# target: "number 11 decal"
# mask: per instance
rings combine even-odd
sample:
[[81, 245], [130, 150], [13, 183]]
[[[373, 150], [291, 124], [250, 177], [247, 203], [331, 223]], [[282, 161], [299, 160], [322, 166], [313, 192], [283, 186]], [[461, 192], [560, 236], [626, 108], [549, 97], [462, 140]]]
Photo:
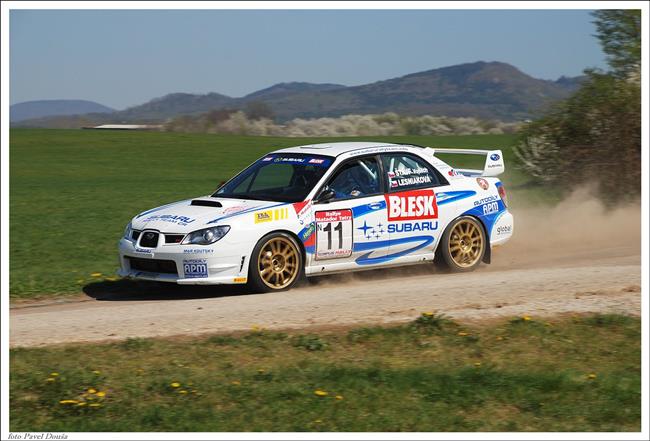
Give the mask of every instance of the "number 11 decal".
[[316, 259], [328, 259], [349, 257], [352, 253], [353, 234], [352, 217], [352, 210], [333, 210], [331, 211], [320, 211], [315, 213], [316, 227]]

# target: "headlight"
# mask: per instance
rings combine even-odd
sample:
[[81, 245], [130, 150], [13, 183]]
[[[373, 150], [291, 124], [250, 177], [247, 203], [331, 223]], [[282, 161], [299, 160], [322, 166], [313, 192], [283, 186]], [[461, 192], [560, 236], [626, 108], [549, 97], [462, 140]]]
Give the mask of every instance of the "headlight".
[[126, 227], [124, 231], [124, 238], [130, 240], [132, 239], [132, 225], [130, 222]]
[[229, 230], [230, 230], [230, 226], [218, 226], [216, 227], [199, 230], [189, 233], [182, 242], [182, 244], [187, 244], [206, 245], [211, 244], [219, 240], [226, 235]]

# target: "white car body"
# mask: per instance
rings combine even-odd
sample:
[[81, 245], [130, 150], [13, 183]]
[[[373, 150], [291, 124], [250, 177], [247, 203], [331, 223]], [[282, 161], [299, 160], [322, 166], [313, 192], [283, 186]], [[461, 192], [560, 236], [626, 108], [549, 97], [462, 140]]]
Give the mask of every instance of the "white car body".
[[[448, 224], [461, 215], [476, 217], [484, 227], [489, 245], [483, 261], [490, 262], [490, 248], [509, 240], [513, 232], [513, 218], [506, 206], [504, 189], [500, 194], [501, 182], [495, 176], [505, 171], [500, 150], [433, 149], [409, 145], [349, 142], [300, 146], [272, 152], [257, 161], [302, 154], [308, 161], [311, 155], [331, 158], [331, 165], [303, 201], [292, 203], [215, 197], [210, 195], [184, 200], [140, 213], [132, 219], [129, 233], [119, 241], [120, 276], [182, 284], [242, 284], [247, 282], [251, 254], [260, 239], [270, 233], [279, 231], [291, 234], [302, 247], [306, 275], [310, 276], [411, 264], [433, 260], [437, 245]], [[444, 178], [437, 186], [410, 190], [389, 189], [389, 185], [399, 187], [399, 176], [383, 176], [384, 188], [382, 194], [317, 203], [313, 202], [323, 185], [341, 164], [353, 158], [400, 153], [419, 158]], [[436, 157], [436, 153], [465, 153], [486, 155], [484, 170], [457, 170]], [[209, 245], [190, 245], [177, 242], [193, 231], [225, 224], [231, 228], [221, 239]], [[147, 232], [159, 235], [157, 242], [142, 243]], [[335, 223], [337, 229], [334, 239], [330, 234]]]

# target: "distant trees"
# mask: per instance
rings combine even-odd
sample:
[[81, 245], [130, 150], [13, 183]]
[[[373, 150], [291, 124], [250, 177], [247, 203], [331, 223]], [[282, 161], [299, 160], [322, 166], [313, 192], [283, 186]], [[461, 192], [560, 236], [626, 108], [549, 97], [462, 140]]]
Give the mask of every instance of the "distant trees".
[[587, 77], [582, 86], [573, 96], [558, 105], [543, 118], [530, 124], [525, 128], [520, 142], [515, 151], [524, 169], [543, 182], [563, 185], [568, 188], [585, 183], [595, 183], [600, 198], [610, 204], [636, 198], [640, 194], [641, 160], [640, 14], [639, 10], [602, 10], [594, 13], [597, 35], [607, 56], [610, 69], [607, 73], [594, 70], [586, 70]]
[[455, 135], [515, 133], [520, 127], [520, 123], [506, 123], [498, 121], [485, 121], [472, 118], [453, 118], [427, 115], [419, 116], [401, 116], [394, 113], [387, 113], [376, 115], [346, 115], [335, 118], [294, 119], [283, 124], [276, 123], [269, 118], [257, 113], [251, 114], [256, 118], [251, 118], [246, 112], [230, 110], [228, 111], [215, 111], [196, 116], [185, 116], [176, 118], [166, 125], [166, 129], [170, 131], [219, 133], [228, 134], [241, 134], [259, 136], [316, 137], [339, 136], [421, 135]]

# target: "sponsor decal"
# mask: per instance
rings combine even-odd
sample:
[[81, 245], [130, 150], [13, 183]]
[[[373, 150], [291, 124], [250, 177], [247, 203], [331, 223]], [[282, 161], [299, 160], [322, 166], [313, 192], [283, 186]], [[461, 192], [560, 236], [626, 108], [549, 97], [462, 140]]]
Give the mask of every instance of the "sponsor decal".
[[497, 227], [497, 234], [499, 235], [504, 234], [508, 234], [512, 232], [512, 225], [504, 225]]
[[306, 201], [300, 202], [292, 204], [300, 225], [304, 225], [308, 220], [308, 218], [311, 214], [311, 207], [312, 209], [311, 199]]
[[499, 197], [495, 195], [493, 195], [478, 200], [474, 202], [474, 206], [477, 206], [485, 204], [491, 202], [500, 200], [499, 199]]
[[373, 147], [361, 150], [355, 151], [350, 153], [350, 156], [353, 157], [367, 154], [384, 152], [407, 151], [407, 147], [397, 146], [385, 146], [381, 147]]
[[134, 251], [138, 253], [142, 253], [152, 255], [152, 253], [151, 249], [145, 249], [136, 247], [135, 249], [134, 247]]
[[499, 164], [489, 164], [488, 163], [487, 168], [498, 168], [502, 166]]
[[310, 223], [309, 227], [303, 232], [301, 236], [301, 240], [305, 243], [314, 232], [316, 228], [315, 225], [315, 223]]
[[451, 169], [448, 171], [448, 175], [452, 177], [458, 176], [462, 176], [463, 175], [459, 172], [453, 169]]
[[186, 278], [201, 278], [208, 277], [207, 259], [192, 259], [190, 260], [183, 260], [183, 271]]
[[316, 229], [316, 259], [327, 259], [348, 257], [352, 254], [353, 242], [353, 233], [352, 210], [351, 209], [341, 210], [319, 211], [315, 213]]
[[183, 249], [183, 253], [186, 254], [210, 254], [214, 253], [214, 249], [200, 248], [198, 249]]
[[309, 164], [324, 164], [326, 160], [324, 159], [313, 158], [308, 161]]
[[438, 221], [423, 221], [421, 222], [408, 222], [392, 224], [389, 224], [387, 229], [389, 233], [404, 233], [424, 231], [436, 231], [438, 228]]
[[254, 220], [255, 224], [263, 223], [265, 222], [269, 222], [273, 220], [273, 210], [268, 210], [262, 212], [254, 213]]
[[485, 204], [482, 206], [483, 214], [486, 215], [497, 212], [499, 211], [499, 207], [498, 202], [492, 202]]
[[488, 181], [482, 178], [476, 178], [476, 180], [478, 184], [483, 190], [487, 190], [489, 188], [489, 184]]
[[245, 277], [237, 277], [233, 279], [234, 284], [235, 283], [245, 283], [247, 282], [247, 278]]
[[242, 211], [248, 207], [245, 206], [235, 206], [227, 208], [223, 211], [224, 216], [225, 214], [229, 214], [236, 213]]
[[495, 154], [490, 155], [490, 159], [493, 161], [498, 161], [500, 159], [500, 155], [499, 155], [495, 153]]
[[388, 221], [422, 220], [427, 219], [437, 219], [438, 215], [438, 210], [435, 193], [431, 188], [424, 190], [415, 190], [392, 194], [385, 195], [388, 211]]
[[280, 208], [254, 213], [254, 221], [256, 224], [287, 219], [288, 219], [288, 207]]
[[262, 161], [267, 162], [273, 160], [273, 157], [272, 156], [268, 156], [264, 158], [263, 157]]
[[195, 221], [195, 219], [185, 216], [165, 214], [166, 215], [154, 215], [144, 219], [144, 222], [157, 221], [173, 223], [183, 226]]
[[275, 157], [273, 160], [274, 163], [304, 163], [306, 160], [306, 158], [286, 157]]
[[357, 228], [357, 230], [361, 230], [365, 239], [368, 240], [378, 240], [382, 238], [384, 234], [388, 232], [385, 225], [380, 222], [375, 226], [366, 224], [368, 222], [364, 220], [363, 226]]

